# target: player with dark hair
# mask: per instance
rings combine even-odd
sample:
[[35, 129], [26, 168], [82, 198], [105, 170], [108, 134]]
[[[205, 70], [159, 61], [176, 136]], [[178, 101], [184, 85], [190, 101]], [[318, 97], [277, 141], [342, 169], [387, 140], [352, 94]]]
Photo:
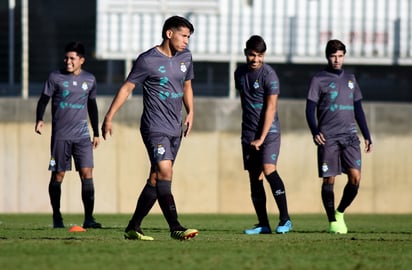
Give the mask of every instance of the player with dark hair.
[[140, 226], [143, 219], [149, 212], [157, 200], [165, 218], [168, 223], [172, 239], [185, 240], [195, 237], [199, 232], [195, 229], [189, 229], [184, 227], [179, 223], [174, 198], [171, 190], [173, 167], [181, 142], [182, 134], [182, 105], [184, 104], [186, 111], [186, 117], [183, 123], [186, 127], [183, 136], [188, 136], [192, 127], [194, 113], [193, 108], [193, 93], [191, 81], [194, 76], [192, 57], [191, 53], [187, 48], [190, 36], [194, 31], [192, 24], [183, 17], [174, 16], [166, 19], [162, 32], [163, 42], [139, 55], [126, 80], [117, 93], [105, 117], [102, 127], [103, 138], [106, 139], [107, 134], [112, 134], [112, 120], [116, 113], [123, 105], [137, 84], [143, 85], [143, 113], [141, 117], [140, 131], [150, 159], [151, 165], [149, 177], [138, 199], [134, 214], [125, 230], [124, 238], [135, 240], [153, 240], [153, 237], [145, 236]]
[[266, 197], [263, 182], [263, 175], [269, 183], [274, 198], [279, 210], [279, 223], [276, 229], [276, 233], [288, 233], [292, 228], [292, 223], [289, 217], [284, 183], [278, 173], [277, 164], [280, 148], [280, 127], [277, 110], [279, 92], [280, 94], [279, 81], [276, 72], [268, 65], [264, 62], [264, 58], [266, 50], [266, 45], [262, 37], [254, 35], [246, 43], [246, 47], [244, 51], [246, 58], [246, 63], [237, 68], [234, 75], [236, 89], [238, 89], [240, 95], [242, 110], [242, 130], [241, 139], [243, 155], [244, 168], [248, 171], [251, 191], [251, 197], [258, 219], [258, 224], [253, 228], [244, 231], [245, 234], [267, 234], [272, 232], [269, 223], [266, 206]]
[[[365, 153], [372, 152], [373, 147], [361, 101], [362, 97], [361, 91], [354, 75], [346, 72], [342, 69], [346, 52], [346, 46], [339, 40], [330, 40], [326, 46], [325, 55], [329, 64], [324, 70], [315, 74], [311, 81], [307, 97], [306, 110], [306, 118], [315, 143], [317, 147], [319, 177], [323, 178], [321, 193], [323, 203], [329, 222], [329, 233], [346, 234], [348, 230], [344, 220], [344, 211], [353, 201], [357, 195], [361, 178], [361, 158], [360, 141], [357, 135], [357, 123], [365, 140]], [[348, 180], [343, 192], [342, 199], [335, 211], [334, 190], [335, 177], [343, 172], [347, 174]], [[315, 112], [317, 117], [315, 120]]]
[[[49, 168], [51, 175], [49, 186], [49, 193], [53, 214], [53, 228], [65, 228], [60, 210], [61, 186], [66, 171], [71, 171], [71, 158], [73, 157], [76, 169], [79, 173], [81, 181], [81, 191], [84, 208], [83, 228], [101, 228], [101, 224], [96, 222], [93, 216], [94, 205], [93, 158], [93, 149], [99, 146], [98, 113], [96, 98], [96, 80], [94, 75], [82, 69], [85, 59], [85, 46], [79, 42], [70, 42], [65, 48], [65, 68], [52, 72], [49, 76], [37, 104], [35, 132], [41, 135], [41, 130], [44, 125], [43, 118], [48, 102], [52, 98], [52, 120], [51, 153]], [[93, 139], [91, 143], [90, 138], [87, 116], [89, 116], [93, 132]]]

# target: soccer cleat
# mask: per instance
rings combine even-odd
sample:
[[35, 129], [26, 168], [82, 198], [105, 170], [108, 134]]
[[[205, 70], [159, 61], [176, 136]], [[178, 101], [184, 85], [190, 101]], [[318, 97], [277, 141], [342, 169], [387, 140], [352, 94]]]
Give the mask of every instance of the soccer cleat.
[[144, 235], [142, 231], [139, 232], [134, 230], [128, 230], [128, 231], [124, 233], [124, 238], [130, 240], [135, 240], [148, 241], [152, 241], [155, 239], [152, 237]]
[[63, 221], [64, 220], [60, 217], [62, 216], [58, 217], [53, 217], [53, 228], [65, 228]]
[[271, 228], [268, 226], [261, 226], [258, 224], [257, 226], [256, 224], [254, 228], [244, 230], [244, 234], [250, 235], [261, 234], [271, 234]]
[[337, 211], [335, 211], [335, 217], [336, 221], [330, 222], [329, 228], [329, 232], [331, 233], [338, 234], [347, 234], [347, 232], [348, 230], [344, 220], [344, 213], [341, 213]]
[[171, 237], [174, 239], [183, 241], [184, 240], [189, 240], [192, 238], [193, 238], [198, 235], [198, 230], [194, 229], [186, 229], [184, 230], [176, 230], [171, 232]]
[[276, 233], [279, 234], [284, 234], [290, 232], [292, 229], [293, 228], [292, 223], [290, 220], [288, 220], [282, 225], [279, 224], [276, 229]]
[[85, 220], [83, 224], [83, 228], [96, 228], [94, 229], [102, 228], [102, 225], [100, 223], [96, 222], [94, 218], [92, 217], [93, 218], [89, 218]]

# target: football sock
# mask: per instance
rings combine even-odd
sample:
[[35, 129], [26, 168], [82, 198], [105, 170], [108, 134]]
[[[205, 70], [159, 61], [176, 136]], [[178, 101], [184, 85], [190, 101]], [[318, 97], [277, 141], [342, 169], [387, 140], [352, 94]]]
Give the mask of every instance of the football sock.
[[258, 179], [250, 179], [251, 196], [252, 202], [256, 212], [258, 220], [260, 226], [268, 226], [269, 228], [269, 223], [267, 214], [266, 203], [266, 196], [264, 188], [263, 181]]
[[90, 179], [82, 179], [81, 182], [81, 194], [84, 207], [84, 209], [85, 219], [91, 219], [93, 214], [94, 204], [94, 194], [95, 192], [94, 187], [93, 178], [88, 178]]
[[50, 201], [52, 208], [53, 213], [53, 217], [57, 218], [61, 218], [60, 208], [61, 192], [61, 186], [62, 182], [59, 182], [51, 180], [49, 183], [48, 191], [49, 193]]
[[284, 184], [277, 171], [274, 171], [274, 172], [266, 176], [267, 181], [268, 180], [277, 205], [279, 210], [279, 215], [281, 223], [283, 223], [288, 220], [290, 219], [288, 212], [286, 196], [286, 192], [285, 189]]
[[178, 230], [178, 228], [183, 228], [180, 224], [177, 219], [177, 213], [174, 198], [171, 192], [171, 181], [163, 180], [158, 179], [156, 184], [157, 196], [159, 204], [164, 216], [168, 223], [171, 231]]
[[343, 193], [342, 198], [339, 205], [337, 209], [340, 213], [343, 213], [345, 210], [352, 202], [355, 198], [358, 192], [359, 186], [360, 185], [354, 185], [350, 183], [347, 183], [344, 189]]
[[322, 200], [328, 219], [329, 222], [336, 221], [335, 218], [334, 198], [334, 185], [332, 184], [324, 183], [322, 184], [321, 193]]
[[132, 217], [126, 230], [128, 230], [132, 229], [137, 230], [140, 226], [143, 219], [149, 212], [155, 203], [157, 199], [157, 194], [156, 187], [151, 185], [148, 180], [141, 193], [138, 199], [135, 211]]

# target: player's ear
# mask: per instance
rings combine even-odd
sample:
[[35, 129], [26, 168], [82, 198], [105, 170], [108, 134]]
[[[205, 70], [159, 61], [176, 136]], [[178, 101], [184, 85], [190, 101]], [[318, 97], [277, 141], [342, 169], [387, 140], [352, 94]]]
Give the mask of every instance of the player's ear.
[[166, 36], [169, 40], [170, 39], [173, 33], [174, 32], [170, 29], [166, 31]]

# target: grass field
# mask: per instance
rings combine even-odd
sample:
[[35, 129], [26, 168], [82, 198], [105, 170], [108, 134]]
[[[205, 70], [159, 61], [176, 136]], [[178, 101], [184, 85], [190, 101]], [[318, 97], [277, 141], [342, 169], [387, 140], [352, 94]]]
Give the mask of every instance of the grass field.
[[[149, 215], [142, 226], [146, 234], [154, 237], [155, 241], [148, 242], [123, 240], [123, 231], [130, 215], [96, 215], [96, 219], [104, 225], [103, 229], [92, 229], [79, 233], [70, 233], [67, 229], [52, 229], [50, 215], [40, 214], [0, 214], [0, 270], [37, 269], [85, 269], [89, 270], [106, 269], [151, 269], [155, 270], [194, 269], [232, 270], [255, 269], [412, 269], [412, 215], [369, 215], [347, 214], [346, 219], [350, 232], [346, 235], [333, 235], [326, 233], [327, 223], [325, 215], [292, 215], [294, 226], [293, 232], [283, 235], [260, 235], [250, 236], [242, 234], [242, 229], [253, 226], [256, 218], [252, 215], [179, 215], [183, 225], [199, 229], [199, 236], [189, 241], [177, 241], [170, 238], [166, 223], [161, 215]], [[66, 227], [76, 224], [81, 225], [82, 215], [63, 215]]]

